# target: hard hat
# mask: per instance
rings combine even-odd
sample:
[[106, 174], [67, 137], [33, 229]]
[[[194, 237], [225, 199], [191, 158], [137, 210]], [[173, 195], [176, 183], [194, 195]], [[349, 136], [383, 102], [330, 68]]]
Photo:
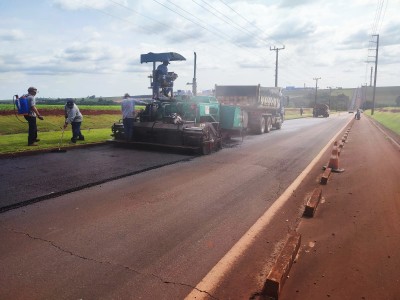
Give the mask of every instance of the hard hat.
[[28, 89], [28, 93], [33, 92], [37, 92], [37, 88], [33, 87], [29, 87]]

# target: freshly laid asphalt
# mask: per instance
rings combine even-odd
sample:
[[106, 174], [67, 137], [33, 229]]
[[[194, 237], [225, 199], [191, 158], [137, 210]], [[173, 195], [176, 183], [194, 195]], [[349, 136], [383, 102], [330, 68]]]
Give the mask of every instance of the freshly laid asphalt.
[[146, 151], [112, 145], [101, 145], [98, 146], [68, 150], [64, 153], [52, 153], [48, 151], [30, 156], [26, 156], [7, 158], [1, 158], [0, 179], [0, 211], [5, 211], [10, 209], [39, 201], [105, 182], [181, 161], [190, 159], [194, 156], [187, 153]]

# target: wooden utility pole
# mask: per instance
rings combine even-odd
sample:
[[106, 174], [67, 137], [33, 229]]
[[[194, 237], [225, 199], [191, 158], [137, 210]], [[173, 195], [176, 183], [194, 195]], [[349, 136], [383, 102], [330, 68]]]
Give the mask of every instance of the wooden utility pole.
[[281, 50], [285, 49], [285, 48], [284, 44], [282, 48], [276, 48], [274, 45], [274, 48], [270, 47], [270, 51], [276, 51], [276, 60], [275, 77], [275, 87], [279, 86], [278, 85], [278, 54], [279, 50]]

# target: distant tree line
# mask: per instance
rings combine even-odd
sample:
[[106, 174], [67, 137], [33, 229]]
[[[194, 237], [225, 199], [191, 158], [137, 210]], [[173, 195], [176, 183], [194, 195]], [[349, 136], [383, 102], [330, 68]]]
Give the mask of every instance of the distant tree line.
[[78, 105], [102, 105], [106, 106], [115, 105], [119, 105], [119, 104], [110, 99], [105, 99], [102, 97], [97, 98], [93, 95], [94, 96], [89, 96], [85, 98], [39, 98], [37, 99], [37, 103], [45, 104], [50, 105], [64, 105], [67, 101], [72, 99]]

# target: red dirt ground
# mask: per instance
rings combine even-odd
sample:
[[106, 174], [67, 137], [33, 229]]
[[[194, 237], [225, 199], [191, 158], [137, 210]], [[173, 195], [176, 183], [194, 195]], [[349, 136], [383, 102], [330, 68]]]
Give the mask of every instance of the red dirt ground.
[[399, 253], [400, 245], [400, 183], [400, 148], [384, 136], [369, 119], [365, 117], [354, 123], [340, 158], [340, 167], [345, 169], [344, 173], [331, 175], [327, 185], [323, 189], [324, 201], [319, 205], [314, 217], [302, 220], [298, 229], [302, 236], [302, 244], [297, 261], [293, 266], [279, 299], [281, 300], [324, 299], [400, 299], [400, 281], [399, 277], [400, 263]]

